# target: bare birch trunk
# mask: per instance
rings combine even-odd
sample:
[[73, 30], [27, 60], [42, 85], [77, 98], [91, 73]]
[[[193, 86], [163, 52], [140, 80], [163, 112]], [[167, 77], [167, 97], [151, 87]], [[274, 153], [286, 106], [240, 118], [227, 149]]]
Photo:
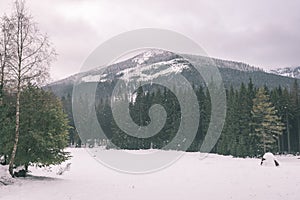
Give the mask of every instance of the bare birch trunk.
[[19, 88], [17, 93], [16, 106], [16, 112], [15, 135], [15, 139], [13, 149], [10, 160], [9, 165], [9, 172], [12, 177], [14, 177], [14, 173], [13, 170], [15, 158], [17, 152], [17, 148], [19, 139], [19, 131], [20, 113], [20, 86], [18, 86]]
[[15, 3], [15, 9], [10, 21], [11, 27], [13, 32], [11, 40], [11, 46], [13, 49], [13, 56], [10, 57], [9, 63], [9, 68], [12, 74], [13, 83], [16, 84], [16, 98], [15, 131], [15, 135], [13, 148], [9, 162], [9, 172], [13, 178], [14, 176], [13, 171], [19, 142], [20, 126], [20, 101], [22, 89], [32, 82], [36, 84], [41, 83], [47, 77], [49, 64], [56, 56], [55, 50], [51, 46], [46, 35], [41, 34], [33, 21], [31, 16], [26, 11], [24, 1], [16, 0]]

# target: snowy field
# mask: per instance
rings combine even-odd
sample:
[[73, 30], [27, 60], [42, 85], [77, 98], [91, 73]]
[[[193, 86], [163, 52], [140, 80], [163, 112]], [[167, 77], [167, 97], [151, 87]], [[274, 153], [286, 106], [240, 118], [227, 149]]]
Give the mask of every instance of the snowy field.
[[[120, 173], [102, 166], [89, 155], [85, 149], [68, 149], [72, 152], [73, 158], [66, 163], [62, 164], [62, 167], [68, 163], [72, 163], [70, 170], [61, 175], [56, 175], [60, 167], [54, 167], [51, 169], [41, 169], [29, 168], [32, 172], [28, 178], [17, 178], [12, 185], [4, 186], [0, 183], [0, 200], [16, 200], [20, 199], [29, 200], [76, 200], [93, 199], [116, 200], [120, 199], [125, 200], [132, 200], [185, 199], [189, 200], [200, 199], [220, 199], [225, 200], [229, 199], [244, 200], [252, 199], [267, 200], [277, 200], [281, 199], [288, 200], [296, 200], [300, 199], [300, 158], [293, 156], [280, 156], [278, 159], [280, 163], [280, 167], [261, 167], [259, 159], [247, 159], [233, 158], [229, 156], [222, 156], [211, 154], [204, 160], [199, 159], [199, 153], [187, 153], [179, 160], [176, 163], [165, 169], [154, 173], [142, 175], [133, 175]], [[1, 166], [0, 171], [0, 176], [3, 180], [6, 176], [5, 168]]]

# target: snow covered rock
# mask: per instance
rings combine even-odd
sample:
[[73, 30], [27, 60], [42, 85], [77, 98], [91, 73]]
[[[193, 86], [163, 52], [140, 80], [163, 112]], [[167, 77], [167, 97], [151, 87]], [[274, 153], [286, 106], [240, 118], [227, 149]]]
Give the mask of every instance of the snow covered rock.
[[60, 167], [59, 172], [58, 170], [57, 175], [63, 175], [64, 172], [69, 171], [70, 171], [70, 169], [71, 163], [69, 163], [64, 167]]
[[9, 175], [8, 170], [8, 166], [1, 166], [0, 164], [0, 187], [4, 185], [10, 185], [14, 183], [12, 182], [14, 182], [12, 177]]
[[279, 166], [279, 163], [277, 159], [274, 155], [275, 154], [273, 154], [269, 152], [265, 153], [261, 160], [261, 165], [264, 166], [277, 166], [275, 167]]
[[0, 163], [4, 162], [5, 158], [4, 160], [4, 156], [0, 156]]

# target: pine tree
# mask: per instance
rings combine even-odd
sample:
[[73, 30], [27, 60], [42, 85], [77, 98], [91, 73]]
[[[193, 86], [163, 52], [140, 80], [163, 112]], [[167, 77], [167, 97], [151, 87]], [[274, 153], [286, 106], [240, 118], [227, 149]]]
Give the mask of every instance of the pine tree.
[[68, 95], [62, 97], [61, 101], [62, 101], [64, 111], [67, 115], [68, 116], [70, 129], [69, 130], [69, 144], [71, 145], [75, 145], [76, 147], [80, 147], [81, 145], [81, 141], [77, 131], [75, 127], [74, 118], [73, 119], [72, 108], [72, 97], [70, 93], [66, 94]]
[[239, 102], [238, 106], [239, 122], [238, 120], [239, 128], [238, 138], [237, 155], [240, 156], [244, 157], [249, 153], [247, 152], [248, 146], [247, 141], [249, 141], [248, 137], [250, 133], [250, 127], [249, 122], [251, 119], [251, 108], [252, 110], [251, 103], [249, 103], [253, 100], [249, 97], [248, 92], [246, 87], [242, 82], [240, 89], [238, 101]]
[[291, 103], [291, 98], [289, 92], [287, 88], [286, 87], [283, 91], [280, 104], [282, 108], [281, 110], [282, 114], [282, 119], [285, 124], [286, 127], [282, 136], [283, 140], [282, 145], [283, 152], [284, 151], [290, 152], [290, 134], [291, 130], [295, 127], [290, 126], [290, 122], [293, 117], [293, 115]]
[[237, 156], [238, 147], [239, 123], [239, 113], [235, 111], [237, 111], [239, 105], [238, 104], [239, 95], [238, 91], [234, 91], [233, 87], [232, 86], [228, 94], [228, 109], [225, 123], [223, 131], [223, 135], [225, 142], [224, 140], [225, 145], [224, 150], [223, 149], [225, 155], [231, 154], [229, 155]]
[[253, 122], [254, 131], [253, 135], [259, 139], [258, 149], [260, 154], [264, 153], [268, 151], [274, 151], [276, 148], [276, 143], [278, 140], [279, 135], [281, 135], [284, 129], [284, 125], [281, 121], [280, 117], [277, 116], [277, 111], [270, 101], [270, 97], [266, 93], [265, 88], [260, 88], [256, 94], [256, 96], [253, 101], [253, 106], [252, 110]]
[[[199, 120], [199, 126], [197, 132], [197, 133], [193, 142], [188, 150], [191, 151], [199, 151], [204, 139], [205, 132], [204, 131], [204, 120], [206, 116], [204, 105], [205, 98], [206, 98], [203, 86], [200, 86], [196, 91], [197, 98], [198, 100], [200, 117]], [[177, 109], [175, 113], [179, 113], [180, 111], [180, 106], [179, 109]]]
[[12, 97], [7, 94], [3, 96], [3, 102], [0, 106], [0, 156], [4, 156], [5, 160], [0, 164], [4, 164], [4, 165], [8, 164], [8, 159], [12, 149], [14, 138], [13, 139], [14, 125], [14, 112], [15, 110]]
[[291, 89], [290, 99], [291, 101], [291, 108], [290, 113], [292, 117], [293, 118], [290, 121], [292, 127], [293, 125], [294, 129], [290, 131], [289, 143], [289, 152], [295, 152], [299, 151], [300, 145], [300, 89], [297, 80], [295, 79], [294, 83]]
[[[229, 121], [233, 119], [231, 119], [232, 116], [230, 111], [232, 107], [230, 104], [232, 102], [228, 100], [232, 99], [231, 98], [231, 95], [228, 90], [226, 90], [227, 104], [227, 112], [224, 126], [222, 132], [222, 133], [219, 140], [218, 139], [217, 148], [217, 153], [225, 155], [227, 155], [229, 154], [229, 150], [228, 146], [229, 142], [229, 131], [228, 131], [230, 126], [229, 125]], [[231, 93], [233, 90], [231, 86], [231, 88]]]
[[21, 121], [20, 126], [20, 139], [17, 152], [15, 159], [15, 166], [24, 166], [27, 171], [28, 166], [36, 164], [38, 166], [48, 166], [52, 164], [59, 164], [69, 158], [69, 153], [63, 151], [68, 144], [68, 128], [69, 130], [67, 115], [63, 112], [62, 105], [59, 99], [49, 92], [44, 91], [41, 89], [30, 85], [26, 90], [21, 93], [22, 101], [21, 107], [22, 111], [20, 117]]

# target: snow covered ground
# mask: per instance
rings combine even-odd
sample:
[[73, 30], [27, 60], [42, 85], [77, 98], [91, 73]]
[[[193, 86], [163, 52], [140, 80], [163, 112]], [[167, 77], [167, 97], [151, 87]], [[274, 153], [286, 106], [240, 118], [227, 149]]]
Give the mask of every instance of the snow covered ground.
[[[41, 169], [29, 168], [32, 172], [30, 177], [14, 179], [14, 184], [6, 186], [0, 185], [0, 200], [16, 200], [20, 199], [29, 200], [77, 200], [92, 199], [119, 200], [117, 199], [127, 200], [180, 199], [213, 199], [235, 199], [240, 200], [257, 199], [262, 200], [269, 199], [276, 200], [280, 199], [291, 200], [300, 199], [300, 159], [294, 156], [279, 156], [280, 167], [261, 167], [259, 159], [243, 159], [211, 154], [205, 159], [201, 160], [198, 153], [187, 153], [179, 160], [176, 163], [165, 169], [151, 174], [137, 175], [123, 174], [107, 168], [98, 163], [94, 158], [89, 155], [85, 149], [69, 149], [73, 154], [73, 159], [61, 165], [64, 167], [68, 163], [72, 163], [70, 170], [60, 176], [56, 174], [59, 170], [59, 166], [51, 169]], [[5, 168], [0, 167], [0, 178], [6, 176]]]

